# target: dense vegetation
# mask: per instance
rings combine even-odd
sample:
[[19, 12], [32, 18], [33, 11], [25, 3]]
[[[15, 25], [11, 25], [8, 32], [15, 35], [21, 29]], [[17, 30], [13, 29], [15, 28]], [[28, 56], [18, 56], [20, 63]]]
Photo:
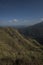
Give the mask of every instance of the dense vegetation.
[[39, 44], [36, 40], [32, 39], [29, 38], [28, 40], [21, 35], [16, 29], [9, 27], [4, 28], [0, 27], [0, 65], [43, 65], [43, 46]]

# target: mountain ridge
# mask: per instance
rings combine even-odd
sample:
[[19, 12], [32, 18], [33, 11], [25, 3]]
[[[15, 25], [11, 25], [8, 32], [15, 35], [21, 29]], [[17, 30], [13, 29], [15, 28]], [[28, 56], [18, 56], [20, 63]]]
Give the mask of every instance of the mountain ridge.
[[20, 33], [24, 35], [26, 37], [32, 37], [32, 38], [37, 40], [39, 43], [43, 44], [43, 21], [39, 23], [28, 27], [22, 28], [24, 29], [20, 28], [22, 29], [19, 29]]

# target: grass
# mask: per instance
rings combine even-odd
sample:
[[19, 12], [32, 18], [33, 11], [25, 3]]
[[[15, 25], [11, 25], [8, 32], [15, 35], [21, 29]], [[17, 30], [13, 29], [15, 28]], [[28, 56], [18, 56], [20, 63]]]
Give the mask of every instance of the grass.
[[[43, 46], [40, 45], [36, 40], [30, 39], [28, 40], [21, 35], [16, 29], [9, 27], [5, 27], [7, 28], [0, 28], [0, 64], [3, 65], [7, 65], [5, 64], [9, 65], [43, 65]], [[11, 63], [12, 64], [10, 64], [10, 63]]]

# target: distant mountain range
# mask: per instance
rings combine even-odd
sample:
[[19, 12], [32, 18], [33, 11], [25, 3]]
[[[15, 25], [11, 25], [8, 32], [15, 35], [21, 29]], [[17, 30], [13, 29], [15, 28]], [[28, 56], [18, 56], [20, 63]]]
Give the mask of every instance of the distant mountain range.
[[43, 44], [43, 20], [42, 22], [34, 25], [23, 28], [19, 29], [19, 32], [25, 36], [27, 38], [31, 37], [31, 38], [35, 39], [41, 44]]

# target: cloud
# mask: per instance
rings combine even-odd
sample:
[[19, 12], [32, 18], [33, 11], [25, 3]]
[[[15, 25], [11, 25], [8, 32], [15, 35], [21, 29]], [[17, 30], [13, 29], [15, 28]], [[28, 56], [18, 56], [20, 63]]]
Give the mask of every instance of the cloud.
[[13, 22], [18, 22], [18, 20], [16, 19], [14, 19]]
[[43, 18], [41, 18], [41, 21], [43, 21]]
[[16, 19], [12, 19], [14, 20], [9, 20], [10, 23], [14, 23], [19, 21]]

